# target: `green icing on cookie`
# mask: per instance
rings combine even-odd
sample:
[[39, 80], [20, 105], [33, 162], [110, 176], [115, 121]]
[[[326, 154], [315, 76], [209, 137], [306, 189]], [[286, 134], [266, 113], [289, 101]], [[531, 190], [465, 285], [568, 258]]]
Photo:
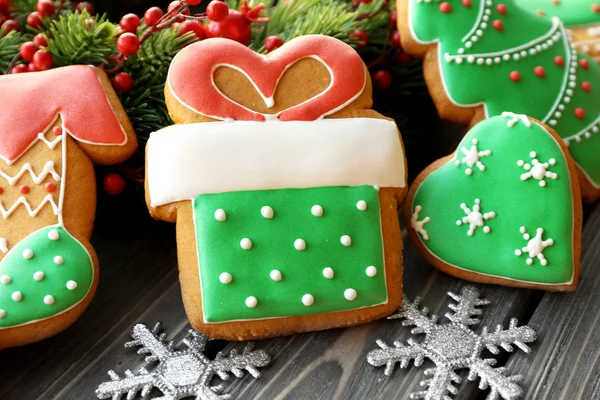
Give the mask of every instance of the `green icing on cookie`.
[[410, 0], [409, 19], [414, 37], [419, 41], [425, 43], [439, 42], [439, 65], [447, 95], [456, 105], [468, 107], [484, 104], [488, 116], [500, 115], [503, 111], [510, 110], [516, 113], [525, 114], [545, 122], [555, 129], [568, 145], [575, 160], [588, 176], [591, 183], [600, 188], [600, 91], [600, 68], [590, 57], [576, 52], [569, 43], [562, 24], [556, 20], [541, 18], [516, 6], [513, 0], [498, 1], [484, 0], [473, 0], [469, 3], [456, 0], [448, 3], [450, 8], [444, 7], [438, 2]]
[[487, 275], [534, 283], [551, 284], [564, 284], [572, 281], [574, 269], [573, 233], [574, 225], [571, 179], [565, 156], [556, 140], [540, 125], [532, 123], [527, 127], [529, 121], [523, 116], [492, 117], [476, 125], [465, 137], [459, 145], [456, 157], [428, 176], [417, 190], [412, 206], [413, 217], [411, 223], [427, 250], [444, 262], [459, 268]]
[[218, 322], [290, 316], [300, 316], [347, 310], [381, 304], [387, 301], [378, 190], [372, 186], [332, 187], [233, 192], [200, 195], [193, 200], [204, 317], [206, 322]]
[[93, 265], [90, 256], [85, 248], [62, 227], [57, 225], [44, 228], [33, 233], [18, 243], [9, 251], [0, 263], [0, 329], [21, 325], [52, 317], [78, 304], [87, 294], [91, 286], [93, 278]]
[[524, 9], [541, 16], [551, 17], [556, 16], [560, 18], [567, 27], [572, 27], [596, 24], [600, 23], [600, 2], [596, 0], [516, 0], [516, 4]]

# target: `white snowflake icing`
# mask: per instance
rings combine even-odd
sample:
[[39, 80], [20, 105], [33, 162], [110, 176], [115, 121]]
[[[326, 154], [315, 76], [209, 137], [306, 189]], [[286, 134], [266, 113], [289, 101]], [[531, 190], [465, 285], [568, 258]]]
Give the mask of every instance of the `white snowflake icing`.
[[475, 204], [472, 210], [464, 203], [461, 204], [460, 207], [465, 212], [466, 216], [461, 219], [463, 220], [457, 220], [456, 223], [458, 226], [462, 226], [464, 224], [469, 224], [469, 229], [467, 233], [468, 236], [472, 236], [478, 227], [483, 227], [483, 233], [490, 233], [492, 229], [488, 226], [485, 226], [485, 221], [496, 217], [496, 213], [494, 212], [481, 213], [481, 200], [476, 197]]
[[521, 249], [515, 250], [515, 255], [520, 256], [524, 253], [528, 253], [529, 256], [526, 261], [527, 265], [532, 265], [536, 256], [539, 260], [542, 266], [546, 266], [548, 262], [543, 253], [546, 248], [551, 246], [554, 244], [554, 240], [550, 238], [546, 240], [541, 239], [543, 238], [544, 228], [538, 228], [536, 232], [536, 236], [532, 238], [528, 232], [527, 234], [527, 230], [524, 226], [520, 228], [520, 231], [523, 235], [523, 239], [528, 241], [527, 245]]
[[523, 389], [516, 383], [520, 376], [508, 376], [506, 367], [493, 368], [496, 359], [482, 359], [482, 352], [485, 348], [494, 354], [500, 353], [500, 348], [509, 352], [513, 351], [513, 345], [529, 354], [530, 349], [525, 343], [536, 341], [536, 332], [528, 326], [518, 326], [517, 320], [512, 318], [506, 330], [500, 324], [492, 333], [485, 326], [480, 333], [475, 332], [469, 327], [480, 322], [478, 316], [483, 313], [479, 307], [490, 303], [480, 298], [478, 290], [474, 287], [467, 286], [462, 289], [460, 295], [449, 292], [448, 295], [458, 303], [449, 306], [452, 311], [445, 314], [450, 323], [440, 324], [436, 315], [429, 317], [427, 308], [419, 309], [419, 297], [412, 303], [405, 296], [400, 310], [388, 319], [404, 318], [403, 326], [413, 326], [412, 334], [425, 334], [424, 339], [419, 342], [411, 337], [406, 345], [396, 341], [391, 346], [381, 340], [376, 341], [379, 348], [368, 352], [367, 361], [375, 367], [385, 366], [385, 375], [390, 376], [396, 364], [400, 363], [400, 368], [406, 368], [412, 359], [417, 367], [421, 366], [426, 358], [434, 363], [436, 367], [425, 369], [425, 375], [429, 377], [420, 384], [428, 389], [410, 394], [410, 399], [451, 400], [451, 395], [459, 393], [455, 385], [460, 383], [462, 379], [455, 371], [462, 369], [468, 369], [468, 380], [480, 379], [479, 389], [491, 388], [487, 400], [493, 400], [498, 398], [513, 399], [520, 397]]
[[522, 124], [528, 128], [532, 126], [531, 122], [526, 115], [513, 113], [511, 112], [503, 112], [500, 117], [507, 118], [508, 118], [507, 125], [510, 128], [514, 127], [518, 122], [524, 123]]
[[492, 154], [491, 150], [486, 150], [480, 151], [477, 146], [480, 145], [478, 141], [475, 137], [472, 141], [472, 146], [468, 149], [462, 145], [461, 150], [464, 156], [459, 161], [458, 156], [455, 162], [456, 167], [462, 165], [460, 164], [464, 164], [468, 167], [464, 170], [466, 175], [471, 175], [473, 166], [477, 166], [481, 171], [485, 171], [486, 169], [485, 165], [481, 162], [480, 158], [489, 156]]
[[549, 171], [550, 167], [556, 165], [556, 161], [554, 158], [550, 158], [548, 162], [542, 163], [536, 158], [538, 154], [534, 151], [531, 151], [529, 155], [532, 159], [530, 163], [526, 163], [524, 160], [520, 160], [516, 163], [519, 167], [523, 167], [527, 172], [523, 173], [520, 177], [523, 181], [527, 180], [531, 178], [538, 180], [541, 187], [545, 187], [546, 183], [545, 178], [548, 178], [554, 180], [558, 179], [558, 174]]
[[143, 324], [134, 325], [132, 333], [133, 341], [126, 343], [126, 347], [141, 347], [137, 354], [148, 354], [145, 359], [147, 363], [158, 363], [157, 367], [151, 372], [142, 366], [138, 375], [129, 370], [125, 370], [125, 376], [121, 377], [111, 369], [108, 373], [112, 381], [101, 383], [96, 390], [96, 395], [101, 399], [119, 399], [123, 396], [132, 400], [138, 392], [146, 399], [154, 387], [158, 388], [164, 395], [159, 399], [172, 400], [194, 397], [198, 400], [212, 400], [227, 399], [231, 396], [218, 394], [223, 390], [223, 385], [210, 386], [213, 377], [218, 376], [223, 380], [228, 380], [231, 374], [238, 378], [243, 378], [245, 369], [256, 379], [261, 374], [257, 368], [266, 366], [270, 361], [269, 355], [263, 350], [253, 350], [253, 344], [248, 342], [241, 355], [233, 349], [228, 356], [219, 352], [213, 361], [203, 354], [210, 338], [191, 330], [182, 343], [188, 348], [181, 350], [175, 350], [173, 341], [168, 341], [165, 333], [160, 334], [160, 323], [150, 330]]
[[424, 227], [425, 224], [431, 221], [431, 217], [425, 217], [423, 220], [419, 221], [419, 214], [423, 208], [419, 205], [417, 205], [411, 219], [411, 226], [414, 230], [420, 234], [424, 240], [429, 240], [428, 233]]

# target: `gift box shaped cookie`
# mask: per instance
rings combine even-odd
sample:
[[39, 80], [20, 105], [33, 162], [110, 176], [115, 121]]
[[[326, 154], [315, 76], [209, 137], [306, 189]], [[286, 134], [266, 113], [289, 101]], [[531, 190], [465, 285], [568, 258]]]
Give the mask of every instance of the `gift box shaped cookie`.
[[137, 146], [136, 136], [107, 76], [102, 71], [89, 66], [78, 65], [32, 73], [0, 76], [0, 349], [34, 342], [58, 333], [74, 322], [85, 309], [93, 297], [98, 281], [98, 260], [89, 242], [95, 215], [96, 193], [95, 175], [92, 163], [111, 164], [121, 162], [133, 154]]
[[403, 145], [395, 123], [371, 110], [371, 86], [366, 68], [357, 53], [348, 45], [327, 36], [313, 35], [296, 38], [265, 58], [228, 39], [211, 39], [189, 46], [178, 54], [172, 62], [165, 91], [169, 113], [178, 124], [153, 133], [148, 141], [146, 193], [149, 210], [155, 218], [176, 223], [180, 279], [186, 311], [193, 328], [215, 337], [237, 340], [268, 337], [357, 324], [386, 316], [399, 306], [401, 299], [401, 239], [397, 210], [406, 193], [406, 172]]

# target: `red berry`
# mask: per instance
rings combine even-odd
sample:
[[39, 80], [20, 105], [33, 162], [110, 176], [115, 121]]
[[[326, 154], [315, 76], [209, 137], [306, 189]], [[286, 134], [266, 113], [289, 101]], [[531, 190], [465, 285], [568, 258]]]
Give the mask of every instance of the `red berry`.
[[208, 5], [206, 11], [208, 18], [213, 21], [218, 22], [223, 21], [227, 19], [229, 13], [229, 9], [227, 5], [222, 1], [216, 0], [212, 0]]
[[48, 44], [46, 39], [42, 33], [38, 34], [33, 38], [33, 42], [36, 46], [41, 47], [46, 47]]
[[206, 33], [208, 38], [221, 37], [231, 39], [247, 46], [250, 42], [252, 33], [250, 23], [239, 11], [231, 9], [229, 12], [227, 19], [221, 22], [209, 21], [206, 26]]
[[509, 75], [510, 79], [515, 82], [519, 82], [521, 77], [521, 74], [517, 71], [512, 71]]
[[589, 60], [587, 59], [581, 59], [580, 61], [580, 65], [583, 69], [587, 70], [589, 67]]
[[575, 116], [579, 119], [583, 119], [585, 116], [585, 110], [582, 108], [576, 108], [574, 111]]
[[586, 81], [583, 81], [581, 85], [582, 89], [586, 92], [590, 92], [592, 86], [590, 82]]
[[154, 26], [158, 21], [164, 14], [162, 10], [158, 7], [151, 7], [145, 12], [144, 16], [144, 20], [147, 26]]
[[378, 70], [373, 76], [373, 82], [376, 88], [381, 89], [386, 89], [390, 87], [392, 82], [392, 76], [390, 72], [386, 70]]
[[113, 85], [118, 91], [125, 92], [131, 90], [134, 84], [134, 81], [130, 74], [123, 72], [118, 72], [113, 78]]
[[27, 185], [21, 185], [19, 188], [19, 192], [22, 194], [28, 194], [30, 191], [30, 187]]
[[356, 30], [349, 35], [350, 38], [353, 39], [357, 40], [359, 42], [356, 46], [358, 49], [363, 48], [367, 46], [368, 42], [368, 36], [364, 31], [359, 29], [360, 30]]
[[51, 182], [49, 182], [45, 184], [44, 187], [47, 193], [48, 192], [54, 192], [56, 189], [56, 185], [53, 183]]
[[28, 62], [31, 62], [35, 53], [39, 48], [32, 42], [24, 42], [20, 47], [20, 54], [23, 59]]
[[506, 15], [507, 11], [507, 8], [505, 4], [498, 4], [496, 7], [496, 9], [500, 14], [505, 15]]
[[276, 36], [268, 36], [264, 41], [264, 47], [267, 52], [270, 52], [282, 46], [284, 42], [283, 41], [280, 37]]
[[[5, 35], [12, 31], [17, 31], [17, 33], [20, 29], [20, 27], [18, 21], [13, 19], [7, 19], [2, 25], [0, 29], [2, 29]], [[29, 16], [28, 19], [29, 21]]]
[[23, 64], [19, 64], [15, 66], [14, 66], [11, 71], [12, 74], [16, 74], [25, 72], [29, 72], [28, 71], [27, 65]]
[[35, 72], [39, 71], [39, 70], [34, 63], [29, 63], [27, 66], [28, 73], [29, 72]]
[[536, 66], [534, 69], [534, 74], [538, 77], [542, 78], [545, 77], [546, 73], [545, 68], [541, 66]]
[[123, 31], [132, 33], [136, 33], [137, 29], [140, 25], [140, 18], [136, 15], [132, 13], [130, 13], [123, 16], [120, 21], [120, 26]]
[[564, 58], [561, 56], [555, 56], [554, 59], [554, 61], [556, 65], [561, 67], [564, 66]]
[[195, 20], [185, 20], [184, 22], [180, 23], [178, 28], [179, 30], [179, 36], [180, 36], [188, 32], [193, 32], [199, 40], [203, 40], [206, 36], [204, 27], [199, 21]]
[[[179, 0], [175, 0], [171, 2], [168, 7], [168, 12], [170, 12], [179, 8], [182, 4]], [[185, 8], [181, 13], [185, 15], [190, 15], [190, 11], [189, 8]]]
[[42, 24], [41, 16], [40, 15], [37, 11], [34, 11], [27, 16], [26, 20], [26, 24], [31, 27], [36, 29], [39, 28]]
[[38, 70], [43, 71], [51, 68], [53, 64], [53, 59], [52, 54], [45, 50], [39, 50], [34, 54], [32, 62]]
[[440, 4], [439, 9], [442, 13], [449, 13], [452, 11], [452, 7], [451, 7], [450, 3], [446, 2], [444, 2]]
[[504, 27], [503, 26], [503, 22], [500, 20], [494, 20], [492, 23], [493, 28], [499, 31], [502, 31]]
[[394, 32], [392, 35], [392, 43], [394, 47], [401, 49], [402, 47], [400, 39], [400, 35], [398, 31], [394, 31]]
[[464, 7], [471, 7], [472, 5], [472, 1], [470, 0], [462, 0], [462, 3]]
[[42, 17], [52, 16], [55, 12], [55, 7], [53, 2], [49, 0], [38, 0], [38, 2], [36, 6], [36, 10], [40, 15]]
[[95, 8], [94, 8], [93, 4], [90, 3], [86, 1], [81, 1], [83, 2], [78, 3], [76, 7], [76, 11], [80, 12], [80, 13], [85, 9], [88, 13], [89, 14], [93, 16], [95, 12]]
[[195, 6], [201, 3], [202, 0], [185, 0], [186, 3], [191, 6]]
[[390, 13], [388, 21], [390, 26], [396, 26], [397, 22], [397, 12], [396, 10], [392, 10]]
[[117, 40], [117, 47], [120, 52], [126, 56], [129, 56], [134, 54], [138, 51], [140, 47], [140, 43], [138, 37], [132, 33], [127, 32], [122, 34], [121, 34]]
[[115, 195], [119, 194], [123, 191], [125, 186], [125, 182], [121, 175], [114, 173], [106, 175], [103, 181], [103, 185], [105, 192], [111, 195]]

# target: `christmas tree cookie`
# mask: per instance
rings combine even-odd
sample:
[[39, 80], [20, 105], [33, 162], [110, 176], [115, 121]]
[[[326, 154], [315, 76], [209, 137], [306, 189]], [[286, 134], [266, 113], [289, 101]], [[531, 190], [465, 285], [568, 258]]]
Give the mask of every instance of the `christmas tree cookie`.
[[417, 177], [408, 195], [405, 210], [410, 235], [417, 247], [435, 267], [449, 274], [472, 281], [555, 291], [576, 290], [579, 269], [581, 224], [581, 201], [575, 165], [559, 136], [548, 126], [522, 115], [503, 113], [476, 124], [465, 136], [455, 153], [432, 164]]
[[264, 58], [232, 40], [210, 39], [187, 47], [176, 56], [170, 67], [165, 93], [169, 112], [178, 124], [153, 133], [148, 141], [146, 195], [151, 214], [158, 219], [176, 222], [180, 277], [186, 311], [193, 328], [214, 337], [236, 340], [267, 337], [358, 324], [390, 314], [401, 302], [401, 239], [397, 211], [406, 193], [406, 169], [402, 142], [395, 123], [371, 110], [371, 85], [365, 65], [352, 47], [327, 36], [313, 35], [296, 38]]
[[92, 162], [107, 164], [123, 161], [135, 151], [137, 144], [132, 128], [105, 73], [90, 66], [70, 66], [41, 72], [0, 76], [0, 237], [0, 349], [34, 342], [56, 334], [72, 324], [86, 308], [94, 295], [98, 279], [98, 259], [89, 243], [95, 213], [96, 189]]
[[558, 18], [542, 18], [517, 6], [513, 0], [462, 0], [444, 1], [418, 0], [397, 0], [402, 44], [407, 52], [424, 58], [425, 78], [441, 116], [452, 121], [472, 125], [485, 118], [498, 115], [507, 110], [528, 115], [547, 124], [557, 132], [568, 147], [579, 169], [579, 176], [583, 197], [589, 201], [597, 200], [600, 196], [600, 67], [588, 56], [577, 52], [570, 42], [566, 31]]

